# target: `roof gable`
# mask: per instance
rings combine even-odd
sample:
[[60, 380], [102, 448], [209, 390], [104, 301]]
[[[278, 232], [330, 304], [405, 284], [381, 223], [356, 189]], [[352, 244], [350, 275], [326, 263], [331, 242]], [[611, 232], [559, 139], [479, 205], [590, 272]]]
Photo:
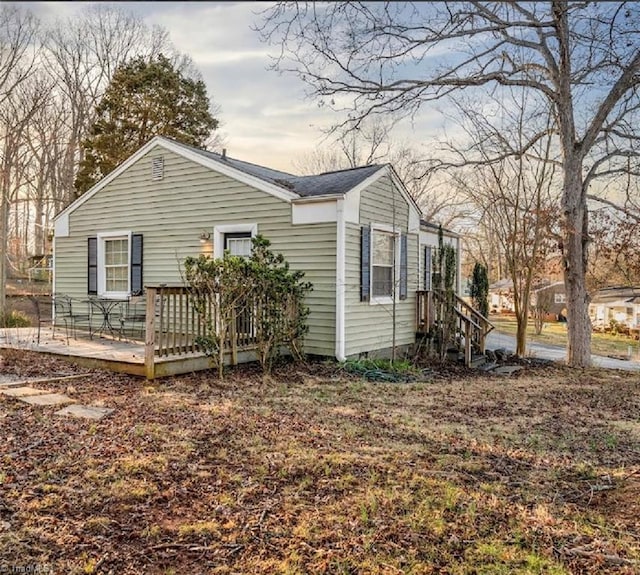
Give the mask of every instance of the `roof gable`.
[[156, 147], [161, 147], [204, 166], [289, 202], [306, 198], [335, 197], [343, 196], [349, 192], [357, 192], [385, 174], [389, 174], [411, 207], [419, 214], [419, 210], [390, 165], [372, 165], [307, 176], [299, 176], [261, 166], [190, 146], [162, 136], [156, 136], [56, 216], [56, 234], [60, 236], [68, 234], [68, 216], [144, 156]]

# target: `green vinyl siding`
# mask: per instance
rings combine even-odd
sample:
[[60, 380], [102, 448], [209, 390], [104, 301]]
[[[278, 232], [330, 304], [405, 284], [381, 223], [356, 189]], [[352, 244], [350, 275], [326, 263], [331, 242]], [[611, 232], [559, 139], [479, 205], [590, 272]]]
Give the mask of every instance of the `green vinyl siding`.
[[[345, 355], [349, 357], [365, 352], [372, 352], [375, 356], [375, 350], [387, 350], [392, 346], [393, 316], [393, 304], [374, 304], [360, 301], [360, 229], [361, 225], [382, 224], [398, 227], [403, 233], [408, 233], [409, 207], [405, 200], [393, 184], [390, 178], [385, 176], [361, 193], [360, 202], [360, 224], [347, 223], [345, 231], [345, 255], [346, 267], [345, 272], [346, 290], [345, 313], [345, 338], [346, 342]], [[403, 300], [396, 299], [396, 345], [407, 345], [415, 342], [415, 292], [417, 288], [418, 272], [418, 233], [407, 235], [408, 286], [407, 299]]]
[[[198, 255], [204, 249], [198, 238], [203, 230], [212, 234], [215, 225], [257, 223], [258, 232], [270, 240], [274, 251], [282, 253], [293, 269], [303, 270], [314, 288], [306, 300], [311, 310], [309, 318], [310, 331], [306, 341], [306, 352], [332, 356], [335, 351], [335, 305], [336, 223], [291, 225], [291, 204], [162, 148], [154, 148], [92, 197], [69, 214], [69, 237], [55, 237], [55, 290], [78, 298], [87, 298], [87, 238], [104, 232], [127, 231], [144, 235], [143, 279], [146, 285], [180, 282], [184, 257]], [[154, 181], [150, 175], [153, 157], [164, 156], [164, 178]]]

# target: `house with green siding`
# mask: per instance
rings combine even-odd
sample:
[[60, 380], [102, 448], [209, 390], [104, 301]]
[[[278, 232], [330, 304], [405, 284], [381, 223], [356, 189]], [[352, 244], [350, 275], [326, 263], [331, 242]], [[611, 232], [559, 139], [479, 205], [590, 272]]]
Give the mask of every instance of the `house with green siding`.
[[[146, 286], [181, 283], [184, 258], [204, 253], [217, 258], [226, 250], [236, 255], [249, 255], [253, 236], [260, 234], [269, 239], [274, 252], [282, 253], [292, 268], [302, 270], [314, 289], [306, 298], [310, 309], [306, 353], [343, 359], [354, 356], [383, 354], [392, 347], [394, 330], [396, 346], [409, 346], [416, 341], [416, 290], [430, 289], [432, 251], [437, 245], [437, 229], [421, 220], [421, 212], [390, 165], [373, 165], [309, 176], [297, 176], [184, 145], [163, 137], [154, 138], [55, 218], [53, 291], [80, 300], [93, 296], [120, 300], [143, 293]], [[447, 232], [445, 240], [456, 245], [459, 259], [459, 237]]]

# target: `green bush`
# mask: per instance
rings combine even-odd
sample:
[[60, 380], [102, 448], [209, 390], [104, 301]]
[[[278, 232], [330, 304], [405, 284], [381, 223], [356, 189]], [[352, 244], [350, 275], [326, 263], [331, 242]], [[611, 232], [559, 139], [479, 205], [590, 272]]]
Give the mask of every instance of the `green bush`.
[[7, 313], [0, 313], [0, 326], [7, 328], [18, 328], [27, 327], [31, 326], [31, 322], [29, 318], [24, 314], [16, 310], [12, 310], [11, 312]]
[[189, 257], [185, 259], [185, 279], [190, 287], [195, 309], [206, 328], [206, 334], [197, 339], [197, 343], [214, 362], [222, 379], [226, 342], [232, 338], [234, 328], [243, 317], [250, 317], [257, 355], [264, 373], [269, 373], [274, 362], [280, 355], [282, 348], [287, 348], [296, 359], [303, 360], [303, 341], [308, 329], [306, 321], [310, 310], [304, 303], [304, 298], [312, 289], [312, 284], [303, 280], [304, 272], [291, 270], [282, 255], [273, 253], [269, 248], [270, 241], [259, 235], [252, 239], [252, 251], [249, 259], [230, 255], [227, 251], [222, 258], [212, 259], [202, 255], [197, 258]]

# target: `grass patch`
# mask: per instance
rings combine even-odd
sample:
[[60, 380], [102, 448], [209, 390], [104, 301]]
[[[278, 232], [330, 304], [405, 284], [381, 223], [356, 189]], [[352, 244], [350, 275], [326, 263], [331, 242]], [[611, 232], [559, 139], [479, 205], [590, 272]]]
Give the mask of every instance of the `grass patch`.
[[20, 311], [16, 310], [12, 310], [7, 313], [0, 313], [0, 327], [7, 328], [22, 328], [31, 326], [31, 321], [28, 316], [24, 313]]
[[[4, 442], [0, 480], [0, 555], [5, 563], [21, 565], [25, 559], [50, 566], [53, 573], [237, 573], [502, 574], [638, 573], [640, 552], [637, 529], [640, 458], [640, 374], [552, 367], [528, 367], [508, 380], [468, 371], [433, 371], [430, 383], [403, 385], [366, 380], [338, 365], [311, 365], [274, 372], [270, 381], [237, 368], [223, 383], [205, 373], [166, 379], [150, 394], [139, 379], [97, 372], [77, 385], [87, 403], [100, 399], [117, 408], [113, 416], [97, 423], [54, 417], [53, 409], [24, 406], [0, 395], [0, 435]], [[6, 372], [51, 376], [60, 366], [35, 354], [2, 354]], [[373, 362], [374, 368], [406, 368]]]

